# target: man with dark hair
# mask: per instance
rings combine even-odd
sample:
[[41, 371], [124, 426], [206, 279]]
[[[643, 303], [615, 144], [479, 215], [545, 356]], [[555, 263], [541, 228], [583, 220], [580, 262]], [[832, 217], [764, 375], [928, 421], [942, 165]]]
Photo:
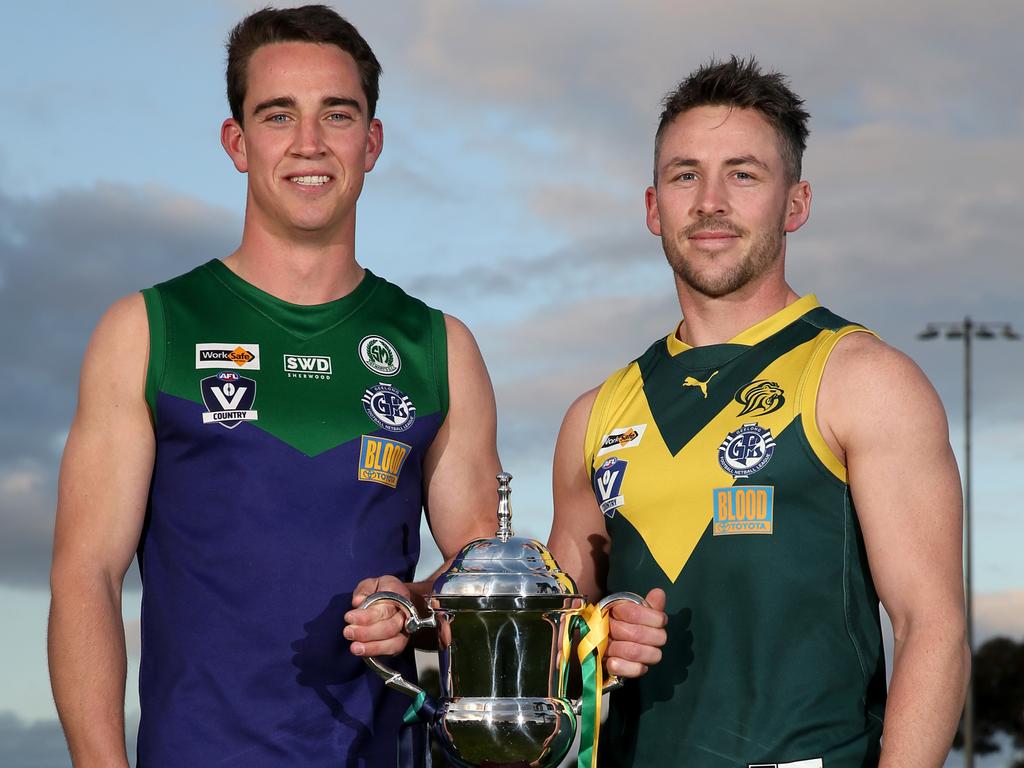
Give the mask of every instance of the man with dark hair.
[[[222, 124], [221, 142], [238, 171], [248, 175], [244, 230], [235, 253], [115, 303], [99, 323], [84, 360], [78, 407], [62, 463], [53, 563], [49, 652], [54, 693], [75, 766], [126, 766], [123, 711], [126, 657], [120, 603], [123, 577], [137, 549], [143, 584], [138, 760], [147, 768], [191, 766], [389, 766], [418, 756], [398, 748], [405, 698], [391, 691], [349, 650], [387, 653], [377, 640], [402, 617], [390, 609], [364, 611], [375, 623], [345, 627], [343, 617], [357, 595], [375, 588], [422, 595], [425, 584], [410, 584], [418, 558], [421, 508], [428, 507], [433, 535], [446, 558], [472, 538], [493, 534], [496, 491], [495, 407], [492, 387], [473, 337], [461, 322], [427, 306], [358, 264], [354, 251], [356, 202], [383, 146], [382, 124], [374, 116], [380, 66], [356, 28], [323, 6], [257, 12], [235, 27], [229, 45], [228, 88], [232, 117]], [[410, 652], [392, 663], [407, 675], [415, 674]]]
[[[808, 115], [781, 75], [762, 73], [755, 60], [733, 59], [701, 67], [668, 96], [657, 133], [654, 184], [646, 190], [647, 228], [661, 238], [674, 278], [683, 319], [668, 335], [570, 406], [558, 438], [554, 470], [555, 519], [549, 544], [557, 560], [593, 598], [610, 591], [661, 588], [667, 593], [668, 638], [657, 674], [646, 675], [613, 696], [600, 747], [606, 765], [617, 766], [775, 767], [941, 766], [949, 748], [960, 710], [969, 668], [961, 575], [961, 495], [943, 410], [936, 393], [913, 362], [862, 327], [840, 318], [788, 286], [784, 272], [786, 237], [808, 221], [811, 187], [800, 178]], [[608, 651], [631, 644], [640, 667], [659, 661], [660, 630], [636, 618], [628, 636], [613, 623]], [[888, 704], [878, 606], [880, 598], [893, 622], [895, 645]], [[617, 658], [612, 672], [638, 671]]]

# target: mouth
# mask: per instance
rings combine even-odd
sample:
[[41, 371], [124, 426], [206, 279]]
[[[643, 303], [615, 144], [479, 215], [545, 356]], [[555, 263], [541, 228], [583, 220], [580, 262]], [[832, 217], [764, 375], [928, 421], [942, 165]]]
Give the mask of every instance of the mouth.
[[326, 175], [297, 175], [286, 177], [288, 181], [303, 187], [321, 187], [326, 185], [332, 181], [333, 177]]
[[688, 238], [694, 240], [707, 241], [733, 239], [738, 238], [738, 234], [732, 232], [720, 230], [702, 230], [689, 235]]

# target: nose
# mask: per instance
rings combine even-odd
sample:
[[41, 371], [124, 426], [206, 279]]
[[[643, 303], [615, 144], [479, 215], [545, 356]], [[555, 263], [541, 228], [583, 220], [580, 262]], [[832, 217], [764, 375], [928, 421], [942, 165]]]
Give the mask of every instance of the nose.
[[699, 217], [723, 216], [728, 214], [730, 210], [727, 189], [724, 181], [713, 177], [706, 177], [701, 179], [697, 194], [694, 199], [694, 213]]
[[294, 139], [291, 151], [294, 156], [306, 158], [322, 157], [325, 153], [325, 148], [320, 120], [316, 117], [299, 119], [294, 135]]

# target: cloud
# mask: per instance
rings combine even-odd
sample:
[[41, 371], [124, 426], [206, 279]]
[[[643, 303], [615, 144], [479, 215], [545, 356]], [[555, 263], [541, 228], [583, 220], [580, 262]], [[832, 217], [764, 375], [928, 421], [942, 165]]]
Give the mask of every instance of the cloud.
[[57, 720], [45, 720], [28, 723], [24, 722], [11, 712], [1, 712], [0, 717], [0, 764], [22, 768], [67, 768], [70, 764], [70, 758], [60, 724]]
[[0, 511], [0, 583], [45, 586], [50, 555], [57, 465], [75, 405], [79, 367], [89, 334], [106, 307], [119, 297], [172, 276], [214, 256], [230, 252], [239, 229], [237, 216], [151, 186], [98, 184], [93, 187], [60, 191], [39, 199], [17, 198], [0, 193], [0, 327], [5, 328], [2, 350], [6, 370], [0, 380]]
[[[20, 768], [68, 768], [71, 761], [61, 725], [57, 719], [51, 719], [26, 722], [10, 711], [0, 713], [0, 764]], [[129, 757], [134, 759], [135, 753], [134, 741], [138, 726], [138, 712], [131, 712], [126, 718], [126, 746]]]

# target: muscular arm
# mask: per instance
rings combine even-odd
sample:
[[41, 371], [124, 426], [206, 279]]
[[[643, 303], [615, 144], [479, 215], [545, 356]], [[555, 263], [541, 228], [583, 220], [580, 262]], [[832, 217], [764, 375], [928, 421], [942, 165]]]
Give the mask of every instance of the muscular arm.
[[553, 488], [554, 516], [548, 546], [562, 569], [573, 575], [579, 591], [594, 603], [606, 594], [609, 542], [603, 516], [594, 497], [584, 463], [584, 446], [587, 424], [598, 390], [594, 389], [582, 394], [570, 407], [563, 421], [556, 444], [553, 465]]
[[[584, 447], [587, 424], [598, 390], [594, 389], [582, 395], [570, 407], [563, 421], [556, 445], [553, 467], [554, 518], [548, 546], [561, 568], [572, 575], [580, 591], [594, 602], [605, 595], [610, 543], [602, 514], [593, 493], [584, 462]], [[666, 641], [665, 593], [655, 588], [646, 595], [651, 608], [625, 603], [615, 603], [611, 609], [610, 641], [606, 650], [605, 665], [609, 673], [627, 677], [636, 677], [647, 672], [648, 666], [661, 660], [661, 647]]]
[[[446, 563], [427, 580], [404, 585], [393, 577], [368, 578], [356, 586], [352, 605], [356, 609], [369, 594], [383, 589], [407, 594], [421, 607], [436, 577], [466, 543], [473, 539], [494, 536], [496, 528], [497, 487], [495, 476], [501, 469], [496, 447], [496, 409], [493, 388], [481, 355], [472, 334], [458, 319], [446, 316], [449, 392], [449, 411], [424, 460], [425, 504], [431, 531]], [[385, 655], [397, 653], [405, 647], [406, 639], [401, 633], [405, 618], [389, 605], [381, 603], [364, 611], [352, 610], [346, 614], [345, 636], [353, 642], [351, 649], [355, 655]]]
[[121, 605], [122, 579], [132, 560], [142, 527], [154, 454], [154, 436], [143, 392], [148, 353], [148, 329], [142, 295], [133, 295], [115, 304], [101, 321], [91, 341], [83, 363], [78, 406], [65, 448], [60, 475], [51, 580], [52, 596], [49, 621], [48, 650], [52, 689], [75, 766], [127, 766], [124, 727], [124, 696], [126, 661]]
[[893, 667], [884, 727], [881, 767], [943, 765], [961, 712], [970, 660], [965, 641], [964, 594], [962, 584], [962, 497], [943, 407], [923, 373], [907, 357], [867, 334], [857, 333], [840, 340], [825, 369], [818, 402], [819, 421], [825, 439], [848, 467], [850, 488], [863, 532], [874, 584], [893, 625], [895, 641]]

